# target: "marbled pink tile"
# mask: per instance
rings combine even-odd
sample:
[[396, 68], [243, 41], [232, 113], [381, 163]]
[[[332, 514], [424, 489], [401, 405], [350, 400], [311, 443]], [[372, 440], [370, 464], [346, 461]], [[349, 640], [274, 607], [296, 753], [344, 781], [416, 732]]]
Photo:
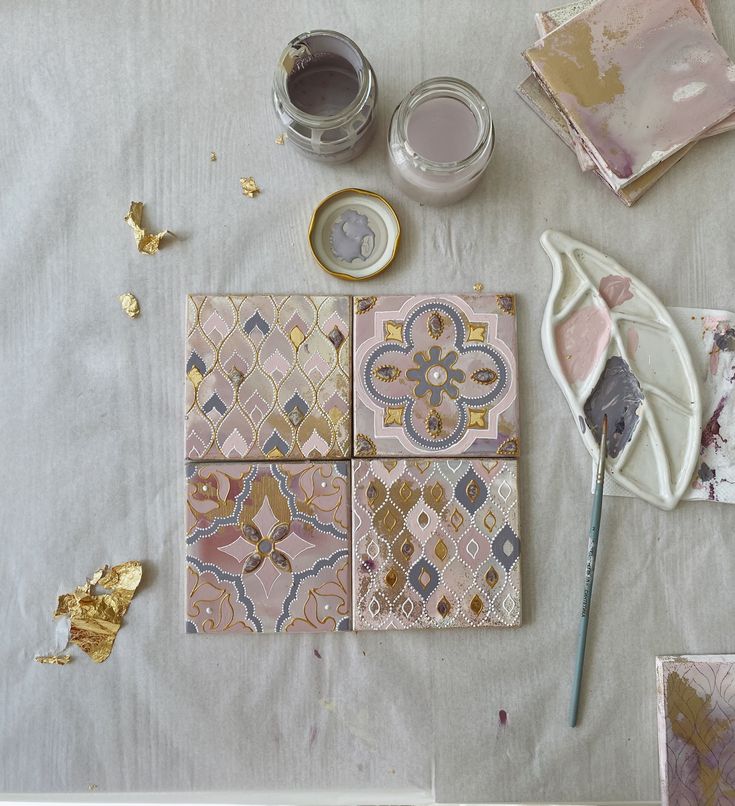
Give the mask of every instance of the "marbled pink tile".
[[674, 153], [735, 112], [735, 67], [714, 37], [706, 21], [689, 0], [600, 0], [537, 42], [524, 55], [613, 189], [622, 188]]
[[442, 295], [359, 297], [354, 298], [354, 456], [516, 456], [519, 452], [519, 426], [516, 363], [515, 298], [511, 295], [478, 294], [465, 296], [448, 294]]
[[494, 626], [520, 626], [521, 616], [520, 540], [518, 526], [516, 460], [408, 459], [404, 460], [353, 460], [353, 578], [355, 630], [367, 630]]
[[347, 462], [258, 463], [211, 463], [187, 465], [187, 580], [186, 621], [188, 632], [296, 632], [350, 630], [351, 606], [350, 573], [349, 466]]

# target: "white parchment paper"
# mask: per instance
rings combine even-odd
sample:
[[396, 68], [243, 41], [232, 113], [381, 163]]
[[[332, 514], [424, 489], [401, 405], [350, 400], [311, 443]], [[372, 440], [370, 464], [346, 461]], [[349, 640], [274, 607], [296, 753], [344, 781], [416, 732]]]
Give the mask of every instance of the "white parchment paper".
[[[606, 499], [580, 727], [566, 728], [590, 505], [588, 456], [541, 355], [538, 327], [551, 275], [537, 236], [549, 225], [608, 251], [649, 284], [666, 304], [734, 308], [732, 207], [735, 136], [722, 135], [698, 146], [631, 211], [622, 206], [518, 99], [514, 88], [528, 72], [519, 53], [534, 39], [535, 0], [364, 2], [21, 2], [0, 3], [0, 182], [2, 538], [0, 557], [0, 791], [55, 791], [222, 790], [250, 798], [264, 791], [351, 790], [368, 803], [387, 790], [404, 803], [423, 795], [445, 801], [657, 799], [655, 655], [733, 652], [735, 545], [732, 508], [693, 504], [665, 514], [637, 500]], [[521, 471], [524, 626], [514, 631], [447, 631], [359, 635], [220, 637], [186, 636], [183, 631], [183, 321], [185, 292], [467, 292], [480, 280], [488, 290], [518, 293], [523, 452]], [[379, 134], [363, 158], [339, 168], [315, 165], [273, 142], [279, 131], [269, 102], [272, 71], [284, 43], [314, 26], [337, 29], [356, 39], [375, 68], [380, 88]], [[395, 191], [388, 178], [384, 140], [388, 117], [403, 95], [421, 79], [442, 74], [466, 78], [486, 96], [494, 114], [498, 144], [488, 174], [472, 199], [441, 211], [419, 206]], [[393, 201], [405, 230], [398, 259], [384, 276], [353, 287], [321, 273], [310, 256], [305, 234], [312, 209], [326, 194], [346, 185], [376, 190]], [[99, 667], [81, 655], [65, 668], [35, 665], [33, 654], [52, 647], [54, 598], [103, 563], [142, 559], [145, 577], [109, 660]], [[131, 200], [143, 200], [150, 228], [171, 230], [178, 236], [153, 257], [138, 254], [123, 218]], [[713, 19], [725, 47], [735, 52], [735, 12], [727, 0], [712, 0]], [[121, 313], [117, 296], [130, 289], [140, 300], [143, 315], [134, 322]], [[263, 191], [254, 201], [241, 196], [239, 177], [253, 175]]]

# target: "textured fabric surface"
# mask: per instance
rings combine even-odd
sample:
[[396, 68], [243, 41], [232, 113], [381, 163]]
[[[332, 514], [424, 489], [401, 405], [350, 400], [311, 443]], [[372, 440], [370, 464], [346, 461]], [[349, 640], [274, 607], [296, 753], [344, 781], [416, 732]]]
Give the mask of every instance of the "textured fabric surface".
[[[0, 680], [0, 791], [14, 791], [225, 790], [255, 799], [262, 790], [356, 789], [371, 803], [386, 789], [401, 803], [423, 790], [443, 801], [658, 799], [655, 654], [734, 652], [732, 582], [735, 572], [731, 507], [690, 502], [667, 514], [632, 498], [605, 500], [580, 727], [566, 727], [590, 504], [588, 455], [541, 355], [538, 327], [550, 282], [549, 264], [537, 241], [549, 225], [608, 251], [650, 285], [665, 304], [733, 309], [732, 182], [735, 142], [728, 133], [697, 145], [634, 209], [626, 209], [595, 177], [581, 174], [574, 156], [518, 98], [514, 89], [528, 72], [520, 52], [535, 40], [533, 13], [550, 4], [534, 0], [280, 3], [193, 2], [45, 3], [29, 0], [0, 8], [0, 59], [5, 113], [0, 116], [0, 215], [3, 384], [0, 388], [3, 514], [0, 613], [4, 652]], [[469, 293], [477, 281], [516, 294], [523, 449], [519, 483], [523, 561], [523, 626], [516, 630], [389, 631], [353, 635], [185, 636], [181, 615], [184, 598], [184, 303], [186, 293], [361, 294]], [[274, 142], [279, 131], [269, 102], [272, 69], [287, 40], [312, 26], [339, 29], [358, 41], [377, 73], [380, 90], [377, 138], [358, 161], [337, 167], [315, 166]], [[388, 179], [384, 140], [389, 115], [406, 92], [423, 78], [443, 74], [466, 78], [483, 92], [493, 111], [498, 142], [487, 174], [474, 196], [454, 207], [437, 210], [415, 204], [395, 190]], [[329, 193], [346, 185], [374, 189], [394, 202], [404, 231], [395, 264], [377, 279], [352, 287], [321, 272], [310, 255], [306, 235], [312, 208]], [[99, 565], [140, 558], [145, 574], [108, 661], [98, 666], [81, 656], [64, 668], [33, 664], [32, 655], [52, 645], [54, 599]], [[148, 228], [176, 233], [156, 256], [141, 255], [123, 218], [132, 200], [143, 200]], [[735, 13], [727, 0], [711, 0], [713, 23], [726, 50], [735, 53]], [[120, 311], [119, 293], [135, 292], [143, 313], [133, 321]], [[242, 195], [239, 178], [253, 175], [263, 192], [253, 200]]]

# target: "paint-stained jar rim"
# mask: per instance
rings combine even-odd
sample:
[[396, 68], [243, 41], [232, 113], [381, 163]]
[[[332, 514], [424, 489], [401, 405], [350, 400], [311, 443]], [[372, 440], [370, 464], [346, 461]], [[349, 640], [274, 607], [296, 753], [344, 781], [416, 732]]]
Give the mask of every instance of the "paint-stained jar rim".
[[[404, 159], [408, 159], [418, 170], [428, 173], [459, 173], [476, 168], [484, 170], [491, 158], [494, 147], [494, 125], [488, 104], [478, 90], [463, 80], [446, 76], [441, 76], [425, 80], [413, 88], [404, 98], [395, 110], [389, 126], [389, 142], [392, 149], [399, 148]], [[464, 104], [474, 116], [478, 126], [478, 137], [474, 148], [470, 154], [461, 160], [449, 162], [441, 162], [428, 159], [416, 151], [410, 144], [407, 129], [412, 112], [426, 102], [435, 98], [452, 98]]]
[[[283, 50], [274, 75], [274, 94], [276, 102], [293, 121], [318, 129], [326, 129], [337, 128], [346, 124], [366, 105], [371, 94], [377, 92], [377, 83], [371, 65], [355, 42], [345, 35], [333, 30], [320, 29], [303, 33], [293, 38]], [[291, 101], [287, 84], [291, 72], [289, 68], [299, 56], [303, 48], [310, 45], [317, 51], [334, 53], [346, 59], [354, 69], [358, 82], [358, 90], [354, 99], [344, 108], [332, 115], [316, 115], [303, 111]]]

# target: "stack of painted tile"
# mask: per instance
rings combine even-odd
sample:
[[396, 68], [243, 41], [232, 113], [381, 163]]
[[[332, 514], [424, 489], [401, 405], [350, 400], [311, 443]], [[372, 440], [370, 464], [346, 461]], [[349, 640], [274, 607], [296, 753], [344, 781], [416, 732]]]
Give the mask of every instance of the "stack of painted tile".
[[626, 205], [632, 205], [692, 148], [697, 140], [735, 128], [735, 67], [717, 42], [705, 0], [605, 0], [579, 0], [535, 16], [541, 39], [523, 54], [534, 73], [519, 86], [518, 93], [577, 155], [581, 169], [596, 172]]
[[257, 632], [468, 626], [517, 626], [520, 622], [520, 580], [516, 459], [519, 447], [515, 346], [515, 300], [510, 294], [430, 297], [193, 296], [188, 298], [186, 438], [187, 474], [187, 630], [194, 632], [242, 631]]

